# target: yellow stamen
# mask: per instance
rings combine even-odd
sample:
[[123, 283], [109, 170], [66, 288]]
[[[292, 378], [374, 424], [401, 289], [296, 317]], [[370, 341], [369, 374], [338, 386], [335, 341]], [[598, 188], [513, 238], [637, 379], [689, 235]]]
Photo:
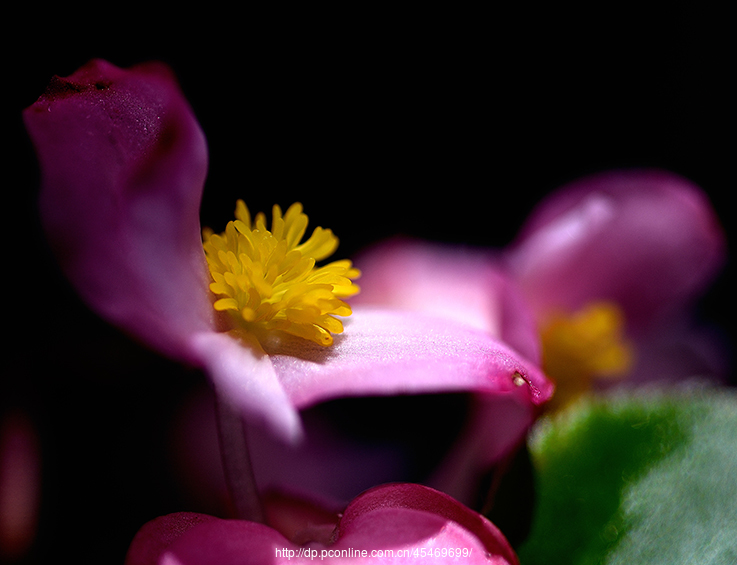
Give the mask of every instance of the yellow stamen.
[[546, 374], [556, 382], [556, 392], [553, 398], [552, 407], [561, 407], [590, 389], [592, 381], [596, 377], [615, 378], [624, 376], [631, 366], [633, 355], [632, 347], [626, 339], [624, 329], [625, 323], [624, 314], [616, 304], [605, 302], [590, 303], [580, 310], [570, 315], [559, 314], [552, 316], [542, 331], [543, 357], [543, 366]]
[[210, 290], [219, 298], [213, 303], [215, 310], [229, 312], [237, 327], [259, 335], [264, 331], [279, 330], [327, 346], [333, 344], [333, 335], [343, 332], [343, 325], [336, 316], [350, 316], [351, 307], [341, 299], [357, 294], [360, 288], [352, 281], [361, 275], [348, 259], [336, 261], [316, 268], [315, 263], [329, 256], [337, 249], [338, 239], [331, 231], [318, 227], [306, 241], [302, 242], [309, 219], [303, 212], [301, 203], [294, 203], [283, 215], [279, 206], [273, 206], [271, 231], [267, 229], [265, 215], [259, 212], [253, 220], [243, 200], [237, 200], [235, 220], [228, 223], [223, 234], [215, 234], [210, 230], [203, 230], [203, 244], [212, 280]]

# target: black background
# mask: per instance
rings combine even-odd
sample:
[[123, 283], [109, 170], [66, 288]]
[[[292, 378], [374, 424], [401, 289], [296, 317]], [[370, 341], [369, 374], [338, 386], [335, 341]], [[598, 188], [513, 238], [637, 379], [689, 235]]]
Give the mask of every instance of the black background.
[[[4, 185], [7, 246], [5, 308], [11, 340], [0, 392], [0, 408], [24, 407], [37, 423], [43, 458], [42, 508], [37, 540], [25, 564], [66, 556], [80, 563], [121, 563], [133, 533], [150, 517], [186, 508], [167, 477], [164, 425], [182, 394], [203, 376], [151, 354], [99, 320], [81, 304], [58, 272], [42, 237], [35, 208], [39, 172], [19, 112], [37, 99], [53, 74], [68, 75], [94, 56], [124, 67], [155, 58], [170, 63], [208, 138], [210, 167], [202, 208], [203, 223], [220, 230], [231, 216], [236, 198], [244, 198], [252, 209], [268, 211], [273, 203], [303, 202], [313, 224], [332, 228], [342, 239], [338, 255], [349, 256], [373, 241], [398, 233], [452, 242], [494, 246], [507, 245], [537, 200], [554, 188], [581, 175], [610, 168], [652, 166], [672, 170], [698, 183], [709, 194], [731, 242], [734, 235], [734, 122], [732, 118], [734, 46], [723, 14], [676, 1], [666, 8], [599, 5], [596, 9], [520, 7], [472, 12], [382, 11], [233, 13], [200, 7], [190, 13], [154, 17], [149, 6], [90, 20], [40, 11], [22, 18], [21, 31], [6, 47], [4, 119], [8, 120], [11, 180]], [[702, 315], [734, 337], [733, 306], [734, 266], [731, 260], [702, 305]]]

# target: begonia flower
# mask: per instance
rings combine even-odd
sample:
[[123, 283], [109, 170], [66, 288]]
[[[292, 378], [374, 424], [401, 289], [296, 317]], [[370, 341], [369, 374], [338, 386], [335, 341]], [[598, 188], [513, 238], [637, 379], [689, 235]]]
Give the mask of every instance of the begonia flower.
[[420, 562], [445, 563], [463, 562], [467, 563], [518, 564], [517, 557], [502, 533], [489, 521], [445, 494], [417, 484], [390, 484], [370, 489], [353, 500], [339, 517], [328, 520], [316, 512], [311, 523], [308, 519], [301, 520], [302, 529], [283, 532], [265, 525], [242, 520], [228, 520], [202, 514], [183, 512], [159, 517], [145, 524], [134, 537], [126, 559], [125, 565], [233, 565], [249, 563], [307, 563], [320, 560], [335, 563], [414, 563]]
[[[557, 383], [553, 403], [564, 403], [590, 388], [595, 379], [671, 379], [715, 372], [719, 356], [708, 338], [688, 324], [692, 305], [716, 274], [725, 257], [724, 234], [706, 196], [696, 185], [674, 174], [657, 170], [610, 171], [581, 179], [554, 192], [536, 207], [514, 242], [506, 249], [459, 249], [428, 242], [396, 240], [369, 249], [355, 263], [367, 273], [362, 282], [362, 294], [355, 299], [355, 304], [378, 304], [439, 313], [452, 307], [453, 317], [472, 319], [490, 308], [483, 303], [487, 285], [485, 273], [495, 268], [507, 272], [508, 284], [517, 289], [535, 319], [540, 337], [544, 371]], [[407, 290], [415, 287], [422, 280], [422, 295], [435, 297], [434, 301], [416, 300]], [[454, 288], [476, 299], [459, 304]], [[413, 265], [396, 276], [396, 265]]]
[[[286, 444], [296, 444], [305, 434], [300, 411], [335, 398], [470, 392], [482, 403], [511, 400], [526, 414], [549, 398], [553, 389], [527, 348], [517, 350], [499, 338], [466, 323], [430, 315], [409, 313], [391, 308], [349, 307], [344, 301], [358, 272], [346, 260], [315, 268], [314, 264], [335, 250], [333, 233], [318, 228], [306, 242], [300, 243], [308, 219], [298, 206], [285, 212], [275, 207], [270, 230], [263, 215], [252, 221], [244, 205], [237, 204], [236, 218], [220, 236], [205, 231], [205, 253], [198, 213], [208, 161], [204, 135], [168, 67], [153, 62], [125, 70], [95, 59], [67, 78], [54, 78], [46, 92], [23, 115], [41, 164], [40, 210], [43, 226], [64, 271], [84, 301], [101, 316], [150, 347], [174, 359], [204, 369], [220, 399], [241, 411], [246, 421]], [[530, 417], [511, 419], [503, 433], [516, 439], [523, 435]], [[251, 247], [247, 257], [228, 251], [230, 245]], [[499, 310], [514, 312], [502, 295]], [[500, 443], [493, 433], [486, 433], [486, 444]], [[523, 328], [525, 320], [510, 325]]]

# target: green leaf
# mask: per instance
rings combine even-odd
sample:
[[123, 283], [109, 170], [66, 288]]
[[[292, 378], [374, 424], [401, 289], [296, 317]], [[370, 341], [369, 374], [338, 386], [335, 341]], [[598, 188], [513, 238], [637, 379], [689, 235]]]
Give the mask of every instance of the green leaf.
[[538, 497], [530, 536], [517, 550], [522, 565], [645, 564], [737, 564], [737, 397], [732, 389], [712, 389], [678, 394], [646, 393], [586, 399], [553, 418], [543, 418], [536, 426], [530, 440]]

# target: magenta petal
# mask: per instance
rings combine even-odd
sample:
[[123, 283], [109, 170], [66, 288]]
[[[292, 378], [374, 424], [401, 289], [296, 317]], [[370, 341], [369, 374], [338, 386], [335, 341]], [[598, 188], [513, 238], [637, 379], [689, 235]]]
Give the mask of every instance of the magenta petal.
[[361, 293], [351, 300], [352, 304], [371, 305], [429, 313], [460, 322], [485, 331], [494, 337], [503, 341], [531, 360], [539, 361], [539, 340], [532, 316], [518, 291], [499, 265], [496, 257], [491, 251], [404, 239], [394, 239], [369, 248], [355, 259], [355, 265], [363, 271], [360, 283]]
[[161, 64], [141, 65], [125, 70], [95, 59], [67, 78], [56, 77], [38, 101], [24, 111], [24, 120], [39, 157], [42, 175], [40, 208], [43, 226], [65, 272], [84, 300], [99, 314], [161, 352], [180, 359], [189, 356], [183, 342], [191, 332], [212, 328], [212, 311], [205, 290], [208, 282], [199, 226], [199, 207], [208, 160], [204, 136], [171, 71]]
[[245, 565], [249, 564], [286, 563], [296, 561], [292, 559], [276, 557], [276, 549], [297, 552], [300, 547], [293, 544], [277, 531], [262, 524], [239, 520], [219, 520], [201, 524], [177, 541], [163, 557], [158, 565]]
[[155, 519], [145, 525], [136, 535], [128, 552], [125, 565], [235, 565], [251, 563], [276, 563], [275, 548], [299, 549], [278, 532], [264, 525], [240, 520], [225, 520], [205, 515], [192, 513], [176, 513]]
[[653, 170], [604, 173], [577, 181], [555, 192], [534, 211], [509, 253], [510, 264], [524, 294], [536, 312], [543, 314], [554, 308], [575, 309], [594, 299], [610, 299], [622, 305], [632, 325], [645, 324], [671, 309], [679, 309], [710, 281], [724, 261], [725, 251], [724, 234], [706, 197], [694, 184], [674, 174]]
[[161, 554], [174, 542], [196, 525], [212, 521], [221, 521], [216, 518], [208, 515], [190, 512], [179, 512], [155, 518], [146, 523], [136, 534], [128, 550], [124, 565], [158, 565]]
[[303, 408], [331, 398], [350, 396], [467, 392], [513, 395], [522, 402], [540, 404], [552, 395], [553, 386], [536, 366], [487, 333], [453, 321], [413, 312], [409, 313], [355, 306], [353, 315], [345, 323], [345, 332], [336, 337], [333, 347], [323, 348], [305, 340], [287, 340], [279, 344], [279, 352], [270, 356], [281, 382], [295, 406]]
[[[473, 548], [473, 552], [462, 562], [479, 563], [518, 563], [515, 553], [501, 532], [487, 519], [445, 494], [425, 486], [414, 484], [391, 484], [370, 489], [353, 500], [343, 514], [337, 530], [337, 541], [333, 547], [338, 549], [344, 546], [355, 548], [395, 548], [408, 547], [432, 549], [455, 548]], [[403, 560], [398, 558], [397, 563], [416, 562], [418, 556], [410, 554]]]
[[177, 513], [155, 519], [143, 526], [133, 539], [125, 565], [238, 565], [252, 563], [304, 563], [327, 560], [337, 563], [431, 563], [454, 562], [517, 565], [518, 561], [507, 541], [498, 529], [486, 519], [446, 495], [427, 487], [411, 484], [391, 484], [374, 488], [357, 497], [346, 509], [334, 534], [334, 543], [324, 546], [325, 530], [317, 529], [318, 538], [302, 546], [296, 545], [272, 528], [256, 523], [239, 520], [224, 520], [192, 513]]

